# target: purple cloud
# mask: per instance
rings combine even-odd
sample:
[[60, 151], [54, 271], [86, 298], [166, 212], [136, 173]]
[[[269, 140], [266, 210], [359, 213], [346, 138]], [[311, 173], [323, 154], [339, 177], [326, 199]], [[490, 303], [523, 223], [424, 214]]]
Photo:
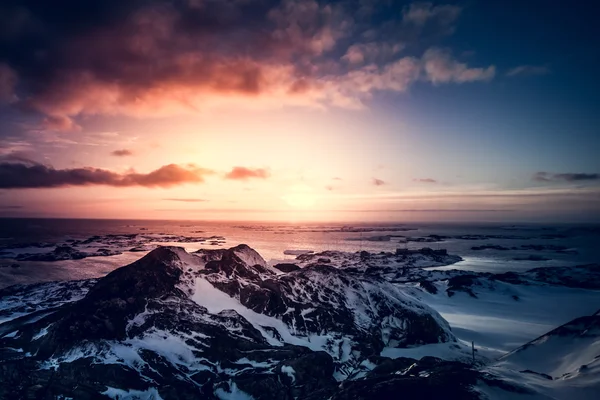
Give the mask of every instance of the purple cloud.
[[55, 169], [49, 166], [35, 163], [16, 163], [2, 162], [0, 166], [0, 189], [51, 188], [74, 186], [82, 186], [103, 185], [117, 187], [130, 187], [134, 186], [151, 187], [161, 187], [165, 188], [190, 183], [203, 183], [205, 176], [213, 173], [213, 171], [192, 165], [181, 166], [176, 164], [169, 164], [145, 174], [133, 172], [119, 173], [108, 170], [88, 167], [69, 169]]
[[600, 174], [596, 173], [559, 173], [537, 172], [533, 177], [533, 181], [544, 182], [568, 182], [591, 181], [595, 181], [600, 180]]
[[131, 156], [134, 153], [130, 150], [126, 149], [119, 149], [121, 150], [116, 150], [111, 152], [111, 155], [119, 157]]

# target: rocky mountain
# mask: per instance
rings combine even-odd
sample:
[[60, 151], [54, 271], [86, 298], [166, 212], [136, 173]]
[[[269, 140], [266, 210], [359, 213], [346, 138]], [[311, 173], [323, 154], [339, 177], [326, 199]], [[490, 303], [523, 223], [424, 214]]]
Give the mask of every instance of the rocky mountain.
[[270, 267], [257, 252], [244, 244], [229, 249], [203, 250], [191, 254], [178, 247], [159, 247], [137, 261], [112, 272], [100, 279], [9, 287], [0, 291], [0, 398], [14, 399], [103, 399], [351, 399], [394, 398], [399, 393], [421, 397], [482, 398], [481, 384], [509, 393], [525, 390], [476, 365], [426, 356], [391, 358], [381, 356], [384, 349], [405, 349], [419, 355], [420, 347], [439, 346], [462, 348], [444, 318], [413, 295], [415, 288], [396, 283], [424, 266], [454, 259], [444, 252], [430, 250], [379, 254], [330, 252], [299, 256], [295, 268]]

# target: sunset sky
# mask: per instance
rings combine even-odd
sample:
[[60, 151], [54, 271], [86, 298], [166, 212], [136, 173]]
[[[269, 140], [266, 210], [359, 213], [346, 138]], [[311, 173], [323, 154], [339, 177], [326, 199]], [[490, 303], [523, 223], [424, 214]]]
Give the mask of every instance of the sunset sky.
[[455, 220], [600, 221], [600, 28], [597, 20], [600, 9], [589, 2], [512, 1], [408, 2], [385, 0], [316, 1], [224, 0], [89, 0], [7, 0], [0, 5], [0, 217], [35, 217], [351, 221]]

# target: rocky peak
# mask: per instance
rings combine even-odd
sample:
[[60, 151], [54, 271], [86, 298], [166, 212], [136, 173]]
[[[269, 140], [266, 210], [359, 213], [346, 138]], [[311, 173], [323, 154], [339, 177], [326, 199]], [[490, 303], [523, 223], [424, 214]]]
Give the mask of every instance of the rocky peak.
[[266, 261], [254, 250], [245, 244], [242, 244], [232, 248], [224, 250], [218, 250], [218, 253], [209, 253], [205, 251], [201, 254], [205, 254], [205, 259], [209, 260], [204, 267], [208, 271], [221, 273], [228, 278], [239, 277], [249, 279], [258, 279], [264, 276], [275, 275], [275, 273], [267, 267]]
[[84, 298], [63, 308], [48, 318], [51, 325], [47, 333], [40, 341], [42, 351], [54, 352], [55, 350], [70, 347], [73, 343], [85, 340], [111, 339], [120, 340], [125, 339], [127, 322], [137, 314], [143, 312], [149, 300], [168, 296], [183, 297], [183, 292], [176, 287], [183, 273], [180, 253], [185, 252], [182, 248], [172, 247], [161, 247], [154, 250], [136, 262], [115, 270], [99, 280], [89, 291]]

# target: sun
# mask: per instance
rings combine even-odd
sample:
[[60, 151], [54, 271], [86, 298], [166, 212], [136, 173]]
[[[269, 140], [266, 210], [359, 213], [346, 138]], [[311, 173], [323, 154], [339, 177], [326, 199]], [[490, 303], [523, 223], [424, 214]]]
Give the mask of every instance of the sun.
[[312, 188], [306, 185], [302, 184], [300, 185], [296, 185], [291, 188], [289, 193], [281, 197], [285, 201], [291, 206], [297, 208], [308, 208], [313, 207], [317, 200], [317, 195], [314, 194]]

